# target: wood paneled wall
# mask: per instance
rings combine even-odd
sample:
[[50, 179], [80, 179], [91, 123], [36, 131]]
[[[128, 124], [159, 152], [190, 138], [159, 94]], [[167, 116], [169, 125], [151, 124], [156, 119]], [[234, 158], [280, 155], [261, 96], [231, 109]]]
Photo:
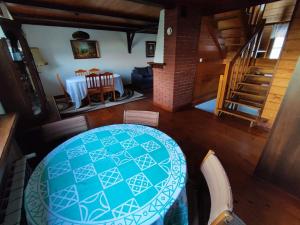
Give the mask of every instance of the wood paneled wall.
[[274, 23], [279, 22], [288, 21], [291, 19], [293, 12], [293, 10], [297, 0], [280, 0], [282, 1], [278, 1], [272, 2], [267, 4], [266, 7], [264, 14], [264, 19], [266, 19], [266, 23]]
[[293, 75], [277, 116], [275, 123], [256, 170], [256, 175], [272, 182], [285, 189], [300, 198], [300, 138], [299, 140], [300, 129], [300, 57], [296, 69]]
[[209, 62], [199, 63], [197, 69], [197, 75], [195, 81], [193, 97], [193, 101], [195, 104], [207, 101], [216, 98], [218, 89], [218, 86], [220, 75], [224, 74], [225, 65], [220, 62], [216, 61], [217, 62]]
[[[213, 39], [208, 30], [208, 26], [211, 26], [210, 21], [211, 20], [207, 17], [202, 17], [200, 34], [198, 46], [199, 58], [203, 58], [203, 62], [219, 60], [221, 59], [221, 56], [219, 51], [216, 45], [213, 40]], [[216, 28], [211, 28], [214, 29]]]
[[268, 119], [268, 126], [271, 127], [274, 122], [276, 116], [283, 98], [296, 65], [298, 58], [300, 55], [300, 3], [296, 7], [294, 17], [290, 25], [290, 28], [287, 35], [286, 41], [283, 48], [281, 56], [278, 63], [277, 68], [275, 72], [273, 81], [262, 116], [264, 118]]
[[[206, 17], [202, 17], [200, 35], [198, 45], [199, 60], [201, 57], [203, 62], [202, 62], [197, 65], [197, 71], [194, 84], [193, 103], [195, 104], [207, 101], [212, 99], [216, 97], [217, 93], [219, 79], [220, 75], [224, 73], [225, 66], [222, 62], [222, 58], [221, 54], [208, 29], [208, 25], [212, 29], [217, 29], [212, 26], [210, 18]], [[215, 30], [216, 34], [219, 31]]]

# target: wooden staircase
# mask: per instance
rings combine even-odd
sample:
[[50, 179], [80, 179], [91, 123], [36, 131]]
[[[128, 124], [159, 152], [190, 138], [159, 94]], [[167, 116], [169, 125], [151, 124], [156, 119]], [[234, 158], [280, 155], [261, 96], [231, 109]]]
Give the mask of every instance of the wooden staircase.
[[[229, 63], [227, 63], [224, 75], [221, 74], [218, 92], [216, 112], [219, 116], [224, 113], [250, 121], [250, 126], [251, 126], [260, 121], [262, 112], [271, 86], [275, 64], [267, 64], [259, 63], [259, 59], [256, 58], [265, 22], [265, 20], [261, 20], [246, 43], [242, 46]], [[236, 37], [237, 39], [242, 37]]]
[[226, 51], [234, 51], [241, 47], [247, 39], [247, 30], [245, 26], [244, 25], [245, 15], [243, 11], [244, 10], [235, 10], [214, 15], [214, 21], [215, 19], [217, 26], [218, 31], [219, 29], [220, 35], [224, 40], [224, 44], [226, 47]]
[[241, 75], [240, 79], [236, 82], [236, 86], [229, 90], [228, 95], [225, 99], [223, 107], [220, 111], [222, 113], [229, 114], [250, 121], [252, 126], [260, 120], [262, 112], [271, 84], [273, 76], [273, 73], [268, 72], [268, 73], [263, 72], [258, 68], [253, 66], [249, 66], [248, 71]]
[[213, 17], [217, 28], [220, 34], [220, 36], [223, 40], [223, 42], [220, 42], [221, 45], [224, 44], [226, 49], [227, 54], [232, 54], [237, 52], [245, 43], [249, 38], [253, 32], [253, 27], [255, 27], [262, 19], [263, 14], [265, 9], [265, 4], [254, 6], [249, 8], [216, 14]]

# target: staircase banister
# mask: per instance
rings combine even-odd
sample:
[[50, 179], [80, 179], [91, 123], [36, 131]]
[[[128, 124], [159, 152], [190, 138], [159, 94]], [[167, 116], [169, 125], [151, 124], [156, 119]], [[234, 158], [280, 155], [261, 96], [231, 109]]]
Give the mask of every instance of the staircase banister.
[[253, 41], [258, 33], [262, 31], [265, 25], [266, 21], [266, 19], [263, 19], [259, 26], [258, 26], [256, 30], [248, 40], [240, 49], [237, 53], [233, 58], [230, 63], [232, 65], [233, 65], [235, 61], [239, 58], [241, 54], [247, 47], [249, 43]]

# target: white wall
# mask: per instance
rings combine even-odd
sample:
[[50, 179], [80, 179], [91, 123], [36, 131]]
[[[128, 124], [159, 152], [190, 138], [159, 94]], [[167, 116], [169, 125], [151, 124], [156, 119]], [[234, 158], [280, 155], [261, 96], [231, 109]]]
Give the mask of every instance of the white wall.
[[165, 32], [164, 28], [165, 16], [165, 11], [163, 8], [160, 12], [159, 24], [157, 38], [156, 43], [156, 47], [154, 61], [156, 63], [164, 63], [164, 36]]
[[145, 51], [145, 41], [156, 41], [156, 35], [152, 34], [141, 34], [139, 33], [135, 35], [133, 43], [132, 53], [128, 55], [126, 33], [124, 32], [120, 32], [84, 29], [79, 29], [89, 33], [90, 37], [90, 40], [97, 40], [99, 43], [101, 58], [93, 59], [74, 59], [70, 42], [73, 32], [78, 31], [76, 28], [54, 27], [49, 26], [27, 25], [23, 25], [23, 29], [30, 47], [38, 47], [48, 64], [40, 69], [40, 74], [44, 89], [47, 95], [57, 95], [62, 93], [56, 80], [56, 74], [59, 73], [63, 79], [74, 76], [74, 71], [78, 69], [89, 69], [95, 67], [105, 71], [110, 71], [122, 75], [123, 81], [125, 83], [130, 83], [130, 78], [131, 72], [134, 67], [139, 67], [148, 66], [147, 62], [153, 61], [153, 58], [146, 58]]

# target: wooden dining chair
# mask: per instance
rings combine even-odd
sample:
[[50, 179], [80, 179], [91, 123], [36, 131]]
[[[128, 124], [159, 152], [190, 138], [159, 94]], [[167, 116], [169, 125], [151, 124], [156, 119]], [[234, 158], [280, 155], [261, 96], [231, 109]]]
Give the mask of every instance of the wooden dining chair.
[[124, 123], [137, 124], [150, 126], [154, 127], [158, 127], [159, 123], [159, 112], [149, 111], [130, 110], [125, 110], [124, 113], [123, 121]]
[[100, 69], [96, 68], [93, 68], [89, 70], [88, 73], [91, 74], [100, 74]]
[[87, 120], [85, 116], [75, 116], [77, 117], [73, 117], [66, 119], [61, 120], [43, 125], [40, 128], [40, 132], [42, 136], [43, 141], [46, 143], [51, 143], [55, 141], [60, 140], [64, 138], [69, 138], [75, 135], [88, 130], [88, 124]]
[[72, 103], [70, 97], [66, 90], [61, 78], [59, 74], [57, 74], [56, 77], [60, 87], [63, 92], [65, 100], [69, 107]]
[[226, 224], [233, 225], [246, 225], [238, 216], [233, 213], [233, 199], [232, 192], [229, 180], [223, 167], [219, 160], [216, 156], [214, 151], [210, 150], [209, 151], [202, 162], [201, 167], [201, 171], [204, 176], [209, 190], [210, 198], [210, 214], [209, 216], [208, 225], [222, 225]]
[[89, 74], [87, 70], [79, 69], [75, 71], [75, 75], [78, 76], [85, 76]]
[[90, 74], [85, 76], [87, 89], [87, 95], [89, 104], [91, 104], [91, 96], [94, 95], [101, 95], [101, 99], [103, 98], [102, 95], [100, 78], [100, 75], [96, 74]]
[[106, 73], [100, 74], [101, 97], [101, 101], [104, 103], [104, 94], [108, 93], [112, 93], [114, 101], [116, 100], [115, 92], [114, 81], [113, 73], [108, 72], [104, 72]]

